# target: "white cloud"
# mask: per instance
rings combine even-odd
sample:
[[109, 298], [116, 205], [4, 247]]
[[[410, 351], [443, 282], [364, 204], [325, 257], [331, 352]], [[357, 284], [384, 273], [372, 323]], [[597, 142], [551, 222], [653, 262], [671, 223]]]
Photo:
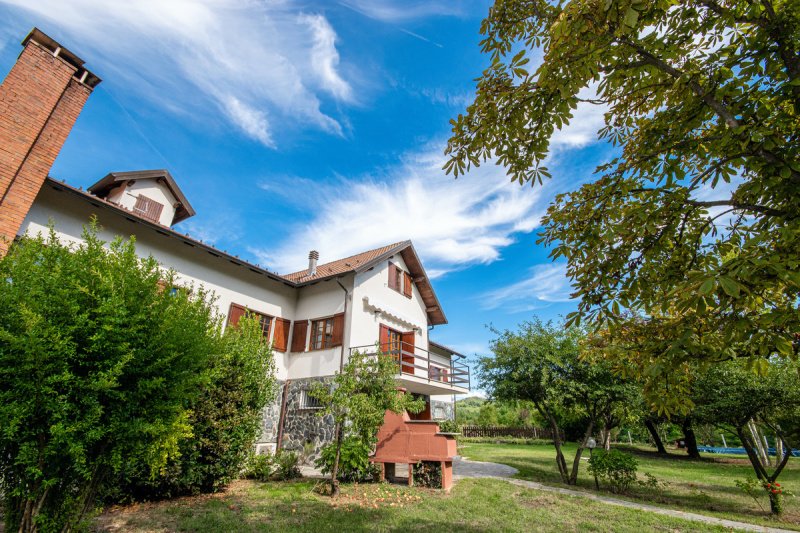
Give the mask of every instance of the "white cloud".
[[301, 15], [299, 20], [308, 26], [312, 32], [314, 45], [311, 50], [311, 63], [313, 70], [324, 89], [340, 100], [347, 101], [352, 100], [352, 90], [349, 84], [341, 78], [337, 70], [339, 62], [339, 55], [335, 46], [336, 36], [335, 32], [325, 17], [321, 15]]
[[[597, 141], [597, 132], [604, 124], [604, 115], [608, 110], [607, 106], [584, 101], [579, 103], [573, 113], [573, 118], [568, 125], [554, 132], [550, 140], [550, 148], [555, 152], [571, 149], [582, 148]], [[578, 95], [581, 99], [588, 100], [597, 99], [596, 84], [581, 90]]]
[[[438, 146], [407, 157], [395, 167], [378, 176], [372, 175], [357, 180], [344, 178], [332, 183], [311, 185], [302, 180], [292, 192], [308, 199], [318, 198], [325, 200], [307, 205], [313, 216], [306, 223], [292, 228], [283, 243], [274, 248], [252, 249], [251, 253], [261, 262], [280, 272], [292, 272], [303, 268], [309, 249], [319, 250], [321, 263], [410, 238], [432, 274], [437, 276], [472, 264], [493, 262], [500, 258], [502, 249], [514, 242], [516, 233], [536, 228], [550, 198], [548, 185], [532, 188], [511, 184], [503, 168], [488, 163], [457, 180], [441, 171], [444, 159]], [[307, 187], [317, 187], [312, 196]]]
[[368, 17], [385, 22], [397, 22], [436, 16], [462, 16], [465, 12], [465, 5], [471, 2], [452, 0], [406, 0], [400, 3], [389, 0], [348, 0], [340, 2], [341, 5], [358, 12]]
[[269, 131], [269, 125], [264, 113], [243, 103], [234, 96], [228, 96], [224, 102], [225, 108], [231, 120], [241, 128], [246, 133], [263, 144], [274, 148], [275, 146]]
[[310, 127], [341, 135], [340, 120], [321, 111], [322, 92], [337, 101], [353, 101], [352, 89], [338, 72], [339, 55], [335, 46], [336, 34], [324, 16], [317, 14], [299, 16], [300, 10], [291, 0], [139, 0], [124, 2], [99, 2], [95, 0], [0, 0], [14, 11], [5, 13], [0, 24], [4, 31], [18, 31], [22, 24], [35, 24], [87, 60], [87, 66], [106, 80], [101, 88], [125, 87], [153, 100], [167, 110], [204, 120], [209, 116], [224, 117], [248, 136], [267, 146], [275, 146], [273, 130], [289, 127]]
[[566, 267], [564, 263], [538, 264], [531, 268], [527, 277], [510, 285], [484, 293], [479, 296], [483, 309], [496, 309], [502, 306], [510, 312], [517, 312], [528, 311], [544, 307], [549, 303], [570, 301], [571, 288], [566, 273]]

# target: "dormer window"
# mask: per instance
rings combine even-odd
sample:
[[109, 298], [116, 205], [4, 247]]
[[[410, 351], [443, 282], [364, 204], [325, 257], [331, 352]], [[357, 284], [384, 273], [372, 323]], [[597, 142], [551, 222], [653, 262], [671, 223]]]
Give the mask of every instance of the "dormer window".
[[161, 214], [164, 207], [164, 205], [156, 201], [141, 194], [136, 197], [136, 202], [133, 208], [134, 213], [152, 222], [159, 223]]

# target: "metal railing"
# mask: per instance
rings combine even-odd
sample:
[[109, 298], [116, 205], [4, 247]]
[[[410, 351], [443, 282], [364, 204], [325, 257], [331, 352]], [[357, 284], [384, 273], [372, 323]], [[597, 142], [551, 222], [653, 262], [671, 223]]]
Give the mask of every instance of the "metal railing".
[[351, 347], [350, 354], [357, 351], [362, 354], [371, 355], [382, 355], [392, 357], [398, 367], [398, 374], [417, 377], [425, 379], [429, 382], [439, 383], [456, 387], [470, 389], [470, 373], [469, 366], [451, 358], [449, 365], [431, 360], [429, 351], [403, 342], [381, 347], [379, 344]]

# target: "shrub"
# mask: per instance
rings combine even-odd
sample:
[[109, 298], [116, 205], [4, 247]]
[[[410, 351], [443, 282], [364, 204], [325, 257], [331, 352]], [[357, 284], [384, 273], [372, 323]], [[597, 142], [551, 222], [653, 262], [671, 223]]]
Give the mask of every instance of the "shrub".
[[248, 479], [252, 479], [263, 482], [269, 481], [276, 468], [274, 455], [270, 453], [266, 453], [262, 454], [252, 454], [249, 458], [244, 473], [244, 477]]
[[23, 237], [0, 262], [0, 439], [0, 484], [7, 531], [50, 531], [79, 529], [96, 505], [98, 492], [123, 468], [123, 458], [135, 460], [145, 474], [158, 473], [178, 451], [180, 441], [190, 433], [190, 407], [208, 378], [204, 371], [220, 350], [220, 333], [209, 297], [200, 289], [191, 292], [163, 290], [174, 283], [174, 273], [163, 271], [155, 259], [137, 257], [133, 240], [100, 241], [94, 222], [83, 234], [84, 243], [78, 246], [61, 244], [52, 228], [49, 237]]
[[440, 432], [445, 433], [460, 433], [461, 429], [459, 424], [454, 420], [443, 420], [438, 422]]
[[[351, 482], [365, 481], [376, 478], [377, 467], [369, 461], [371, 447], [354, 434], [343, 439], [337, 476], [340, 481]], [[315, 461], [315, 465], [319, 468], [324, 475], [328, 475], [332, 472], [336, 451], [336, 443], [330, 443], [322, 448], [319, 458]]]
[[247, 316], [240, 320], [237, 327], [228, 327], [219, 344], [219, 352], [209, 360], [204, 371], [206, 378], [199, 395], [190, 405], [191, 413], [187, 419], [193, 436], [179, 440], [178, 448], [181, 455], [172, 459], [154, 477], [141, 461], [128, 461], [114, 483], [115, 491], [106, 498], [114, 501], [149, 500], [217, 491], [239, 476], [252, 450], [256, 438], [260, 435], [263, 406], [274, 397], [274, 369], [271, 349], [265, 342], [257, 319]]
[[589, 461], [589, 472], [593, 474], [608, 484], [612, 492], [617, 493], [624, 492], [637, 480], [636, 473], [638, 465], [636, 459], [632, 455], [613, 449], [608, 451], [604, 450], [595, 450]]
[[434, 488], [442, 488], [442, 476], [441, 463], [433, 461], [419, 461], [413, 466], [412, 473], [414, 484], [421, 487]]
[[295, 452], [287, 451], [279, 451], [276, 457], [276, 464], [277, 468], [273, 478], [284, 481], [301, 477], [301, 473], [298, 465], [299, 463], [299, 456]]

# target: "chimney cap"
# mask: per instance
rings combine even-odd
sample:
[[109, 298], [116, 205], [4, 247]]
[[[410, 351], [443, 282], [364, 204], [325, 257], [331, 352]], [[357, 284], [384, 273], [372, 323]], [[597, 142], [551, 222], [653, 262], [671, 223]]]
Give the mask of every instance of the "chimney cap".
[[29, 41], [33, 41], [51, 52], [59, 57], [77, 69], [75, 77], [79, 79], [85, 84], [92, 88], [96, 87], [102, 80], [83, 66], [85, 62], [79, 57], [36, 27], [34, 27], [24, 39], [21, 44], [25, 47]]
[[318, 260], [319, 258], [319, 252], [315, 250], [311, 250], [309, 253], [309, 259], [313, 259]]

